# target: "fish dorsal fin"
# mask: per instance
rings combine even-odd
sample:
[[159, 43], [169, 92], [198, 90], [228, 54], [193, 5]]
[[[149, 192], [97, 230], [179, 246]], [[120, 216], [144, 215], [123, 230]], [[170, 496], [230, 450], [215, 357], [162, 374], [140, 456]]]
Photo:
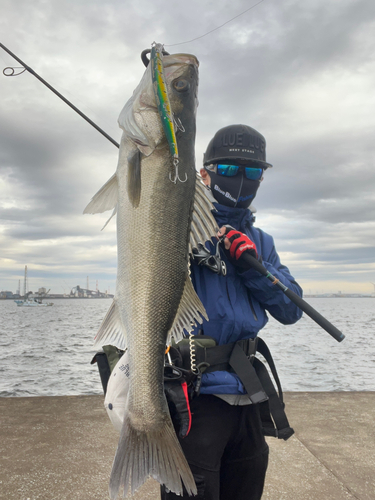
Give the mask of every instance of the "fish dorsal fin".
[[117, 204], [118, 194], [118, 184], [116, 172], [102, 187], [94, 196], [84, 210], [84, 214], [102, 213], [108, 210], [114, 209]]
[[[207, 314], [203, 305], [195, 291], [191, 281], [189, 273], [187, 276], [181, 300], [173, 325], [169, 332], [167, 343], [171, 343], [171, 336], [177, 343], [184, 338], [184, 330], [189, 334], [198, 323], [202, 324], [203, 320], [202, 317], [208, 320]], [[195, 195], [189, 246], [189, 251], [192, 255], [192, 248], [198, 248], [198, 243], [204, 243], [216, 235], [218, 227], [215, 220], [211, 212], [215, 208], [205, 194], [206, 189], [200, 177], [197, 173]]]
[[104, 345], [111, 345], [116, 347], [122, 350], [125, 350], [127, 345], [126, 342], [126, 334], [125, 329], [121, 320], [115, 300], [113, 300], [112, 304], [105, 317], [103, 321], [95, 338], [94, 347], [98, 348]]
[[186, 279], [182, 296], [172, 327], [168, 333], [167, 344], [171, 344], [172, 336], [177, 343], [184, 338], [184, 329], [189, 334], [197, 324], [197, 323], [202, 324], [203, 320], [202, 315], [207, 321], [208, 319], [206, 311], [203, 305], [195, 291], [189, 275], [189, 273]]
[[208, 198], [205, 192], [207, 188], [205, 186], [202, 182], [199, 174], [197, 174], [194, 204], [191, 228], [189, 250], [190, 254], [192, 254], [192, 248], [197, 248], [199, 243], [205, 244], [206, 241], [210, 241], [216, 234], [218, 229], [217, 224], [212, 214], [212, 210], [216, 210], [214, 206]]

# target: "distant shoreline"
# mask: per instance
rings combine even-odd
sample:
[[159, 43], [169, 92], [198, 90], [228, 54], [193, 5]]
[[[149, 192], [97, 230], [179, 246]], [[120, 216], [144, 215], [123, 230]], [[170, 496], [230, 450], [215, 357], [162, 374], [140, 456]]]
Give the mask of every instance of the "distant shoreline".
[[[42, 300], [59, 299], [66, 299], [70, 300], [75, 299], [83, 300], [88, 299], [92, 300], [103, 299], [112, 299], [115, 297], [112, 295], [103, 296], [99, 297], [93, 296], [85, 297], [65, 296], [48, 295], [48, 296], [43, 297]], [[16, 297], [2, 297], [1, 296], [0, 301], [5, 300], [3, 301], [10, 300], [19, 300], [23, 298], [18, 297], [14, 296]]]
[[[304, 294], [304, 298], [322, 298], [326, 299], [337, 298], [357, 298], [359, 299], [364, 298], [375, 298], [374, 294], [370, 295], [348, 294], [331, 294], [327, 295], [321, 294]], [[100, 297], [92, 296], [85, 297], [67, 296], [53, 295], [49, 295], [44, 297], [43, 296], [43, 300], [50, 299], [66, 299], [70, 300], [75, 299], [83, 300], [88, 299], [92, 300], [103, 299], [113, 299], [115, 295], [99, 296]], [[4, 300], [19, 300], [20, 297], [15, 296], [13, 297], [0, 297], [0, 301]]]
[[352, 293], [354, 294], [326, 294], [328, 295], [322, 294], [304, 294], [304, 298], [375, 298], [375, 295], [368, 295], [356, 294]]

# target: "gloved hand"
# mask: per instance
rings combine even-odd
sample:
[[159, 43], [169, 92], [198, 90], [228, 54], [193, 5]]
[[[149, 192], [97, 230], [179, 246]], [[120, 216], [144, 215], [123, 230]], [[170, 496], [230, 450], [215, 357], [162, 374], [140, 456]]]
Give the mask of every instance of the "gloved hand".
[[232, 264], [245, 270], [252, 268], [243, 258], [243, 255], [247, 253], [258, 260], [257, 249], [255, 243], [245, 234], [228, 225], [226, 225], [220, 229], [220, 234], [225, 236], [224, 243], [226, 255]]
[[191, 416], [188, 392], [188, 386], [186, 381], [182, 380], [164, 380], [164, 390], [168, 403], [172, 419], [177, 421], [180, 427], [179, 432], [179, 436], [183, 438], [187, 436], [191, 427]]

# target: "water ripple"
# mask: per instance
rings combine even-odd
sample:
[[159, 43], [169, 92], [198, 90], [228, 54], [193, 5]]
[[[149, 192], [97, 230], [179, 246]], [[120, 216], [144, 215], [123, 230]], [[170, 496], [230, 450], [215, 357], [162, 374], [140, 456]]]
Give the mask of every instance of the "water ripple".
[[[94, 336], [111, 303], [107, 299], [89, 300], [66, 300], [60, 299], [50, 308], [19, 308], [11, 301], [0, 301], [0, 316], [2, 320], [0, 327], [0, 397], [82, 395], [103, 394], [97, 367], [89, 363], [96, 351], [92, 349]], [[274, 358], [284, 390], [297, 391], [375, 391], [375, 339], [373, 328], [375, 317], [375, 299], [358, 299], [332, 298], [328, 299], [307, 299], [309, 303], [347, 336], [341, 344], [337, 342], [305, 315], [296, 325], [282, 325], [271, 318], [261, 335], [269, 346]]]

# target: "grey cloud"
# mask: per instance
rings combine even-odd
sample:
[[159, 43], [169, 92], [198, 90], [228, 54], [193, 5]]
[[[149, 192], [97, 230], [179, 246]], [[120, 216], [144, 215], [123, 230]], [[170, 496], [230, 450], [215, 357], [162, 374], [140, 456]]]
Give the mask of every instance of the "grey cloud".
[[[250, 19], [246, 44], [236, 43], [236, 27], [241, 33], [241, 28], [246, 21], [242, 18], [237, 19], [230, 38], [224, 30], [217, 40], [226, 39], [227, 43], [220, 43], [220, 60], [226, 63], [217, 64], [217, 57], [212, 57], [216, 45], [210, 41], [210, 57], [202, 61], [202, 81], [205, 85], [205, 89], [201, 89], [201, 103], [207, 113], [216, 114], [220, 108], [224, 116], [220, 121], [224, 123], [225, 115], [237, 108], [240, 115], [245, 110], [250, 120], [260, 123], [270, 121], [265, 119], [265, 115], [277, 117], [283, 100], [283, 94], [290, 86], [315, 80], [317, 76], [339, 69], [356, 72], [372, 58], [373, 50], [372, 24], [374, 17], [374, 6], [364, 2], [343, 2], [339, 10], [336, 3], [316, 2], [306, 9], [306, 5], [294, 1], [274, 4], [265, 12], [262, 21], [257, 20], [254, 26]], [[289, 118], [285, 115], [280, 117], [284, 121]]]
[[[172, 53], [180, 51], [195, 53], [201, 61], [198, 117], [197, 162], [199, 167], [205, 146], [217, 129], [230, 123], [243, 122], [255, 127], [267, 137], [267, 157], [275, 166], [267, 173], [256, 200], [259, 224], [274, 235], [277, 247], [293, 265], [292, 273], [313, 279], [327, 276], [327, 266], [332, 266], [331, 280], [347, 270], [371, 264], [374, 246], [372, 222], [375, 218], [373, 159], [374, 155], [373, 132], [374, 122], [369, 110], [374, 80], [369, 66], [373, 60], [375, 4], [363, 1], [307, 1], [287, 0], [279, 3], [265, 2], [208, 36], [186, 45], [165, 48]], [[21, 270], [26, 262], [46, 263], [59, 279], [63, 273], [57, 268], [63, 262], [65, 272], [73, 277], [95, 268], [115, 274], [115, 234], [99, 232], [108, 215], [86, 217], [79, 215], [92, 196], [116, 170], [117, 150], [29, 74], [8, 80], [1, 75], [2, 107], [0, 117], [0, 176], [11, 191], [4, 193], [0, 217], [4, 225], [3, 248]], [[118, 141], [120, 137], [117, 121], [118, 114], [143, 74], [140, 52], [154, 41], [170, 44], [194, 38], [218, 26], [246, 8], [241, 1], [219, 0], [213, 4], [194, 0], [188, 7], [173, 1], [166, 10], [163, 0], [119, 1], [100, 1], [16, 2], [5, 0], [6, 14], [0, 21], [3, 42]], [[320, 99], [322, 93], [327, 105], [320, 117], [310, 116], [304, 101]], [[343, 103], [330, 104], [338, 89], [342, 92]], [[0, 55], [4, 65], [15, 62], [2, 51]], [[42, 244], [47, 240], [59, 242], [52, 250]], [[312, 261], [317, 265], [313, 273], [309, 266]], [[339, 112], [336, 121], [328, 114]], [[346, 81], [352, 95], [345, 93]]]

